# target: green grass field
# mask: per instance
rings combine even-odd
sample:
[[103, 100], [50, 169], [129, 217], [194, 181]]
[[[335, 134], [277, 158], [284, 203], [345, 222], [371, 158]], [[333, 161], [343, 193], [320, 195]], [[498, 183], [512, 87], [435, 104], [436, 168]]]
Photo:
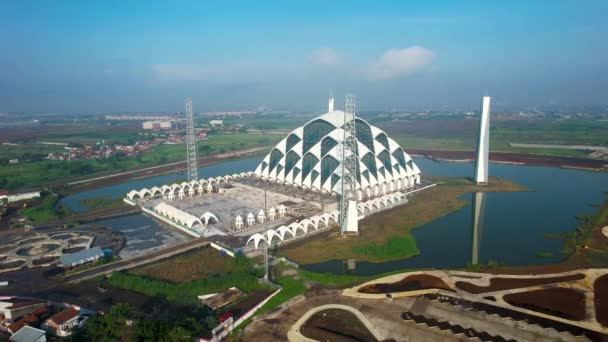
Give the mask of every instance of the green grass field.
[[420, 252], [416, 245], [416, 241], [409, 232], [402, 236], [396, 236], [390, 237], [386, 243], [380, 244], [372, 242], [355, 246], [353, 248], [353, 253], [369, 259], [378, 260], [393, 260], [406, 258], [414, 256], [420, 253]]
[[[183, 143], [174, 145], [160, 145], [155, 147], [154, 151], [131, 157], [120, 157], [116, 156], [106, 159], [83, 160], [73, 161], [61, 161], [45, 160], [29, 163], [13, 164], [0, 164], [0, 189], [17, 190], [15, 189], [34, 187], [56, 181], [74, 177], [80, 177], [103, 172], [119, 172], [139, 168], [158, 165], [185, 160], [185, 147]], [[257, 146], [271, 146], [282, 138], [281, 136], [269, 135], [228, 134], [209, 137], [209, 139], [197, 142], [200, 157]]]
[[[553, 155], [580, 156], [586, 155], [591, 152], [578, 150], [543, 148], [519, 148], [511, 147], [508, 143], [523, 143], [608, 146], [608, 139], [606, 135], [608, 128], [608, 122], [573, 120], [563, 121], [520, 119], [516, 120], [496, 120], [491, 122], [490, 141], [490, 151], [530, 153]], [[476, 139], [478, 127], [478, 120], [470, 119], [440, 119], [428, 120], [402, 120], [386, 122], [379, 122], [379, 127], [387, 130], [388, 134], [392, 137], [406, 149], [474, 150], [476, 146]]]
[[229, 273], [213, 276], [203, 279], [175, 284], [170, 282], [151, 279], [137, 275], [118, 272], [113, 273], [108, 282], [113, 286], [141, 293], [151, 297], [161, 297], [171, 301], [194, 304], [198, 302], [197, 296], [208, 293], [215, 293], [227, 290], [231, 287], [237, 286], [242, 290], [248, 293], [265, 287], [259, 283], [257, 277], [250, 271], [245, 270], [237, 272]]

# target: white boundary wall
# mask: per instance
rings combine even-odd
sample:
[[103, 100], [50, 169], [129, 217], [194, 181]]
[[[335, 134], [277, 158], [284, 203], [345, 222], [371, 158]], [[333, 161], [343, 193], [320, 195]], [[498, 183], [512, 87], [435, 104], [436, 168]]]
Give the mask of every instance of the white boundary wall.
[[281, 287], [267, 297], [240, 317], [230, 326], [226, 329], [222, 331], [219, 335], [213, 336], [210, 340], [202, 338], [199, 338], [198, 342], [219, 342], [242, 323], [253, 316], [259, 308], [260, 308], [264, 305], [272, 298], [281, 291], [282, 291], [282, 287]]

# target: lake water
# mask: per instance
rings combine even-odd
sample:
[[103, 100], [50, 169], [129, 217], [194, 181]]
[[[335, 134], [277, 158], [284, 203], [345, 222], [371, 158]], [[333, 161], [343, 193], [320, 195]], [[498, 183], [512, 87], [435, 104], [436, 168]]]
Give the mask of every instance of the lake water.
[[[561, 243], [559, 239], [546, 238], [545, 234], [557, 234], [574, 230], [576, 226], [575, 216], [582, 213], [593, 213], [592, 204], [601, 203], [608, 188], [608, 174], [546, 167], [499, 164], [490, 163], [490, 175], [509, 179], [528, 188], [531, 192], [500, 193], [488, 193], [478, 196], [477, 202], [480, 213], [476, 230], [474, 226], [474, 193], [463, 197], [471, 203], [461, 209], [413, 230], [412, 234], [421, 253], [417, 257], [381, 263], [354, 262], [355, 267], [349, 269], [344, 261], [338, 260], [300, 266], [307, 270], [340, 274], [370, 275], [408, 268], [444, 268], [463, 267], [470, 263], [486, 263], [491, 260], [511, 265], [525, 265], [557, 262], [563, 258], [560, 254]], [[416, 162], [424, 174], [455, 177], [467, 177], [473, 174], [473, 163], [446, 163], [417, 158]], [[538, 257], [537, 252], [551, 252], [552, 257]]]
[[[546, 167], [499, 164], [490, 163], [490, 175], [509, 179], [528, 188], [531, 192], [501, 193], [487, 193], [477, 198], [479, 217], [475, 230], [473, 198], [475, 194], [468, 194], [464, 197], [470, 204], [457, 211], [411, 231], [422, 254], [412, 258], [382, 263], [355, 262], [356, 268], [348, 270], [343, 261], [335, 260], [301, 267], [313, 271], [370, 275], [406, 268], [434, 268], [463, 267], [472, 262], [485, 263], [492, 260], [511, 265], [525, 265], [558, 262], [561, 258], [560, 252], [561, 240], [547, 238], [545, 234], [557, 234], [574, 230], [576, 226], [575, 216], [582, 213], [591, 213], [595, 210], [590, 205], [603, 202], [604, 192], [608, 191], [608, 174]], [[82, 192], [63, 198], [62, 202], [75, 211], [84, 210], [79, 203], [81, 199], [99, 197], [120, 198], [133, 189], [157, 186], [186, 178], [179, 174], [167, 174], [122, 183]], [[423, 174], [454, 177], [467, 177], [473, 175], [473, 163], [457, 163], [437, 162], [423, 158], [414, 158]], [[262, 158], [257, 157], [224, 162], [199, 168], [199, 176], [203, 178], [254, 170]], [[538, 257], [537, 252], [551, 252], [552, 257]], [[119, 217], [113, 224], [126, 225]]]

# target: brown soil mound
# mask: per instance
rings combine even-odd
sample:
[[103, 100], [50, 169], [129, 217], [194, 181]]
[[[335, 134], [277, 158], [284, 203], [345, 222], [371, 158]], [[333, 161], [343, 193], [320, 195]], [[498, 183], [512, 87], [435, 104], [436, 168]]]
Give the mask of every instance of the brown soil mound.
[[512, 294], [504, 296], [504, 300], [509, 304], [526, 309], [543, 313], [550, 315], [572, 320], [580, 321], [585, 319], [585, 295], [575, 290], [564, 288], [552, 288]]
[[56, 256], [51, 256], [49, 257], [44, 257], [33, 260], [32, 263], [34, 265], [38, 265], [47, 264], [58, 260], [60, 258]]
[[417, 275], [411, 275], [406, 277], [399, 281], [391, 283], [372, 284], [361, 288], [357, 291], [361, 293], [373, 294], [399, 292], [431, 289], [440, 289], [454, 292], [447, 284], [440, 279], [434, 276], [423, 274], [419, 274]]
[[222, 255], [215, 249], [208, 247], [193, 250], [156, 262], [135, 268], [130, 270], [129, 273], [144, 276], [144, 277], [176, 283], [193, 281], [203, 279], [218, 274], [240, 271], [240, 266], [236, 263], [234, 258]]
[[362, 341], [377, 341], [369, 331], [355, 315], [348, 311], [336, 309], [330, 309], [321, 311], [315, 314], [306, 322], [302, 326], [300, 330], [301, 334], [309, 338], [319, 341], [345, 342]]
[[75, 253], [81, 251], [87, 248], [83, 246], [80, 247], [76, 247], [66, 248], [62, 250], [62, 253], [68, 253], [66, 254]]
[[580, 280], [586, 277], [582, 274], [571, 275], [558, 277], [540, 278], [519, 278], [521, 279], [513, 278], [491, 278], [489, 286], [480, 286], [466, 282], [459, 281], [455, 283], [458, 288], [470, 293], [477, 294], [489, 292], [533, 286], [549, 284], [569, 281]]
[[71, 234], [57, 234], [52, 236], [51, 239], [56, 240], [66, 240], [72, 238], [73, 234], [69, 233]]
[[7, 245], [0, 247], [0, 253], [4, 253], [11, 250], [11, 249], [15, 248], [15, 245]]
[[608, 327], [608, 275], [604, 275], [596, 280], [594, 285], [595, 303], [595, 309], [597, 320], [600, 324]]
[[74, 238], [69, 240], [68, 243], [71, 244], [79, 244], [84, 243], [89, 241], [89, 239], [82, 237], [78, 237], [80, 238]]
[[21, 260], [16, 260], [18, 261], [13, 261], [2, 263], [0, 265], [0, 269], [9, 269], [17, 267], [19, 267], [25, 264], [25, 262]]

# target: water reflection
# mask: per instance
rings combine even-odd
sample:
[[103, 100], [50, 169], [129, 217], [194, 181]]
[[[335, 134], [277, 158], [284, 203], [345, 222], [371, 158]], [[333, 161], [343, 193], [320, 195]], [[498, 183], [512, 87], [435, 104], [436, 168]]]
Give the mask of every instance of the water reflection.
[[472, 243], [471, 260], [471, 264], [476, 265], [479, 263], [479, 255], [481, 236], [483, 228], [486, 196], [485, 192], [477, 192], [472, 194], [472, 230]]

